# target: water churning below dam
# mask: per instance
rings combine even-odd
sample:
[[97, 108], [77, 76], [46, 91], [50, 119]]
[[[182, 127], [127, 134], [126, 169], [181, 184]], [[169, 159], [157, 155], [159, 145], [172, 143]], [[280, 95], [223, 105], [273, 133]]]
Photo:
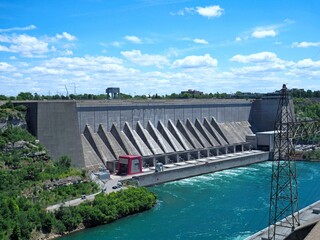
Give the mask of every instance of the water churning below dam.
[[[125, 218], [110, 224], [90, 229], [67, 236], [61, 239], [68, 240], [78, 239], [76, 240], [117, 239], [121, 240], [128, 239], [154, 239], [158, 240], [167, 239], [243, 239], [262, 229], [268, 225], [269, 195], [270, 187], [271, 161], [244, 167], [237, 168], [168, 183], [149, 188], [156, 193], [159, 200], [157, 206], [150, 211]], [[320, 179], [320, 162], [297, 162], [297, 167], [299, 194], [299, 203], [300, 209], [320, 199], [320, 190], [318, 186]]]

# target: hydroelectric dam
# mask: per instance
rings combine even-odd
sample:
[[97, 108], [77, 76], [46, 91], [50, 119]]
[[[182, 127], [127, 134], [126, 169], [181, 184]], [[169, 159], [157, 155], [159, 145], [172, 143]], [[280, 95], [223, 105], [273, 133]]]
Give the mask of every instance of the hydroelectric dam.
[[[248, 139], [255, 138], [255, 133], [272, 130], [279, 100], [278, 96], [266, 96], [261, 99], [250, 100], [242, 99], [196, 99], [174, 100], [112, 100], [88, 101], [33, 101], [15, 102], [27, 106], [27, 126], [29, 131], [38, 138], [47, 149], [49, 153], [55, 160], [64, 155], [71, 157], [73, 166], [83, 167], [94, 169], [104, 166], [112, 172], [116, 170], [118, 157], [122, 155], [138, 155], [142, 156], [144, 166], [154, 167], [156, 162], [160, 162], [164, 164], [178, 164], [182, 162], [251, 150], [259, 147], [259, 144], [254, 147]], [[261, 148], [265, 147], [262, 142]]]

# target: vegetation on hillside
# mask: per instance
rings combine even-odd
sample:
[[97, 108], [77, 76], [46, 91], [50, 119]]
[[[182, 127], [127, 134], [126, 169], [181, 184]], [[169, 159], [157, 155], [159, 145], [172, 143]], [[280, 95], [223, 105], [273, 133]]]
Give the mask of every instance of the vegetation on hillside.
[[320, 118], [320, 101], [310, 99], [306, 98], [295, 98], [294, 100], [295, 112], [296, 116], [298, 119], [299, 120], [306, 120], [310, 119], [319, 120]]
[[316, 161], [320, 161], [320, 150], [318, 149], [319, 150], [307, 151], [304, 155], [306, 160]]
[[99, 191], [97, 184], [90, 181], [85, 170], [73, 168], [71, 164], [71, 159], [67, 156], [63, 156], [57, 161], [53, 161], [48, 155], [45, 148], [26, 130], [18, 126], [13, 126], [8, 119], [13, 118], [24, 121], [25, 107], [15, 107], [8, 101], [0, 107], [0, 114], [5, 121], [0, 131], [0, 239], [38, 239], [49, 233], [60, 234], [71, 231], [82, 226], [89, 227], [110, 222], [122, 217], [151, 208], [156, 202], [156, 196], [144, 189], [130, 189], [111, 194], [106, 197], [102, 194], [98, 195], [92, 203], [86, 202], [80, 206], [69, 208], [63, 207], [54, 213], [48, 213], [44, 210], [50, 205], [63, 202]]
[[27, 108], [26, 107], [22, 105], [16, 106], [13, 105], [11, 101], [8, 101], [1, 105], [0, 106], [0, 122], [9, 122], [15, 119], [18, 120], [24, 121]]
[[[24, 129], [9, 124], [4, 130], [0, 131], [0, 228], [0, 239], [30, 239], [33, 232], [40, 231], [45, 228], [46, 222], [50, 216], [43, 210], [47, 205], [64, 201], [68, 199], [81, 196], [84, 193], [89, 194], [97, 191], [98, 188], [95, 183], [87, 182], [85, 172], [79, 169], [70, 168], [71, 159], [65, 156], [56, 162], [53, 162], [47, 154], [45, 150], [31, 134]], [[52, 189], [47, 188], [45, 183], [56, 182], [67, 177], [72, 178], [78, 177], [78, 181], [67, 186], [61, 185], [57, 185]]]

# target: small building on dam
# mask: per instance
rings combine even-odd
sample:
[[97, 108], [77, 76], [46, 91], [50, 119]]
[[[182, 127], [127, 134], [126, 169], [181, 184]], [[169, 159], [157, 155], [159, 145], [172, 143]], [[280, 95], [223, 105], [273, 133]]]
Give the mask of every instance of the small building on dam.
[[112, 172], [116, 170], [119, 156], [126, 155], [137, 155], [142, 157], [144, 166], [155, 166], [158, 162], [166, 164], [236, 152], [256, 148], [255, 133], [273, 130], [274, 121], [278, 106], [279, 96], [267, 96], [260, 99], [253, 100], [237, 99], [196, 99], [174, 100], [122, 100], [116, 99], [100, 101], [38, 101], [16, 102], [27, 106], [27, 126], [29, 131], [38, 138], [47, 149], [50, 154], [55, 160], [64, 155], [71, 157], [74, 166], [96, 169], [104, 165]]

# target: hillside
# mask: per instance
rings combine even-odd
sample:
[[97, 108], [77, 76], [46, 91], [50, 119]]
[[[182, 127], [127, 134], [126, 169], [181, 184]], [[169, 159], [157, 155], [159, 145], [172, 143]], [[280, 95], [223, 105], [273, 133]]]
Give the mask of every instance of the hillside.
[[156, 197], [151, 193], [143, 189], [121, 191], [106, 197], [102, 194], [92, 203], [84, 201], [80, 206], [60, 209], [54, 213], [48, 213], [44, 210], [49, 205], [66, 202], [65, 201], [100, 191], [96, 183], [91, 182], [87, 175], [86, 170], [71, 167], [71, 159], [67, 156], [63, 156], [57, 161], [53, 161], [48, 155], [46, 150], [28, 131], [21, 127], [25, 123], [23, 109], [16, 108], [9, 104], [5, 104], [0, 107], [0, 113], [2, 125], [0, 133], [0, 239], [39, 239], [49, 235], [60, 235], [79, 228], [95, 226], [113, 221], [121, 217], [151, 208], [156, 203]]

